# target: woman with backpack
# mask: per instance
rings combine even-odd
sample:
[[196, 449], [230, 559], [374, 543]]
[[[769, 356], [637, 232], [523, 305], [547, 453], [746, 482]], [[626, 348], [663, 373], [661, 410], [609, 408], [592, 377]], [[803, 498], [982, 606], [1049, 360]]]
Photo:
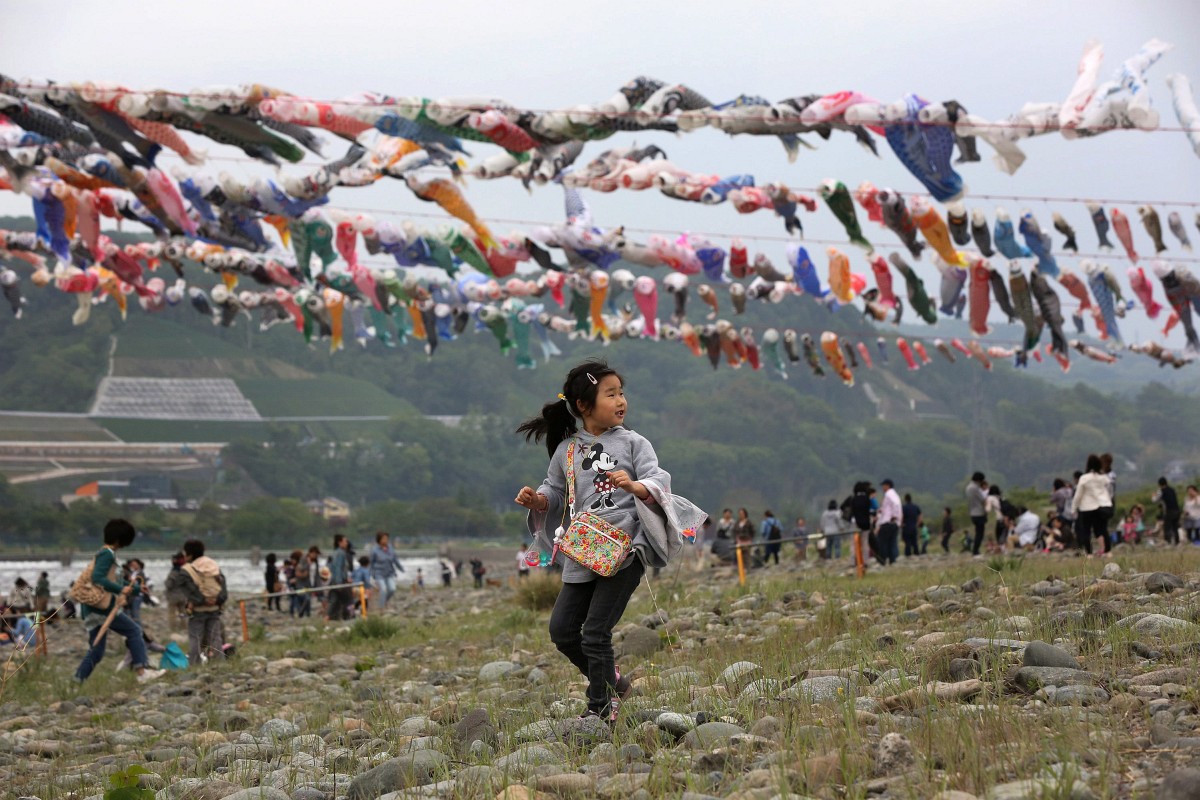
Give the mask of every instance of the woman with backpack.
[[70, 597], [80, 603], [80, 615], [88, 630], [88, 650], [76, 671], [75, 678], [81, 683], [87, 679], [104, 656], [108, 631], [113, 631], [124, 637], [131, 656], [131, 666], [140, 683], [153, 680], [164, 675], [164, 670], [148, 669], [147, 651], [141, 628], [130, 616], [120, 609], [136, 588], [120, 578], [116, 551], [132, 544], [137, 533], [131, 524], [123, 519], [113, 519], [106, 524], [103, 535], [104, 545], [96, 554], [93, 560], [72, 586]]

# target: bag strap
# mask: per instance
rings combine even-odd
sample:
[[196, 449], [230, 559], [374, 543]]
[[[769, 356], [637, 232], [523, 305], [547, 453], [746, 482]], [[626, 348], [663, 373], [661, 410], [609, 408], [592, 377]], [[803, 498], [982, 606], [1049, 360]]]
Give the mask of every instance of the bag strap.
[[566, 457], [567, 471], [566, 475], [567, 487], [567, 511], [572, 519], [574, 515], [575, 489], [575, 477], [574, 458], [576, 447], [576, 438], [573, 436], [568, 445], [568, 449]]

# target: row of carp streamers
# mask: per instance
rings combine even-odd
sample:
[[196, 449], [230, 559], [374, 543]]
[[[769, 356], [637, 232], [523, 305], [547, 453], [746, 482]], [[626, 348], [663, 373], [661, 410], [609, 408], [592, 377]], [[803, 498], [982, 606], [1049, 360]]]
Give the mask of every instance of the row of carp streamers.
[[[33, 280], [77, 295], [76, 324], [85, 320], [94, 297], [113, 297], [123, 309], [131, 291], [149, 311], [184, 299], [226, 326], [249, 308], [262, 308], [265, 327], [285, 319], [341, 348], [345, 315], [358, 341], [416, 335], [431, 350], [472, 323], [491, 329], [522, 366], [533, 366], [528, 344], [531, 331], [548, 357], [556, 352], [548, 330], [611, 339], [627, 336], [679, 338], [697, 354], [760, 366], [753, 329], [720, 320], [717, 290], [698, 286], [711, 322], [695, 328], [684, 319], [689, 273], [728, 285], [730, 305], [740, 315], [748, 297], [776, 301], [802, 291], [833, 307], [861, 298], [870, 317], [899, 321], [904, 306], [892, 289], [892, 274], [859, 227], [854, 200], [919, 259], [927, 241], [941, 274], [940, 311], [959, 317], [969, 304], [972, 333], [984, 336], [992, 296], [1005, 314], [1026, 326], [1017, 360], [1037, 352], [1042, 328], [1050, 328], [1052, 354], [1067, 368], [1060, 302], [1045, 278], [1057, 278], [1080, 303], [1073, 320], [1079, 333], [1090, 310], [1101, 338], [1122, 345], [1117, 319], [1129, 307], [1109, 267], [1084, 260], [1086, 283], [1056, 263], [1050, 239], [1030, 213], [1020, 216], [1018, 244], [1009, 216], [999, 209], [992, 231], [980, 210], [967, 214], [962, 181], [949, 162], [956, 148], [959, 162], [979, 161], [975, 137], [993, 146], [1001, 169], [1012, 172], [1024, 161], [1017, 140], [1057, 130], [1070, 139], [1118, 128], [1156, 129], [1159, 121], [1146, 91], [1145, 73], [1170, 47], [1152, 40], [1106, 83], [1096, 85], [1102, 50], [1089, 42], [1071, 95], [1062, 104], [1030, 104], [1001, 125], [980, 120], [955, 101], [934, 105], [914, 96], [888, 106], [854, 91], [771, 102], [746, 95], [716, 106], [690, 88], [637, 77], [604, 103], [541, 114], [489, 99], [432, 100], [364, 95], [339, 103], [317, 103], [257, 85], [180, 94], [134, 92], [108, 85], [0, 80], [0, 109], [11, 122], [0, 128], [0, 158], [12, 188], [33, 196], [38, 235], [5, 234], [6, 254], [34, 266]], [[848, 257], [831, 247], [827, 288], [821, 285], [805, 248], [788, 245], [789, 276], [761, 253], [751, 261], [737, 239], [726, 252], [701, 236], [651, 237], [643, 244], [595, 226], [577, 189], [656, 188], [672, 198], [713, 204], [729, 201], [742, 213], [767, 208], [782, 217], [789, 233], [801, 233], [797, 209], [816, 210], [815, 201], [778, 183], [757, 187], [753, 176], [710, 177], [675, 168], [658, 148], [614, 148], [575, 171], [583, 141], [606, 138], [619, 130], [690, 130], [707, 125], [733, 134], [778, 135], [793, 158], [809, 132], [825, 137], [844, 129], [874, 151], [873, 133], [884, 136], [902, 162], [947, 209], [946, 222], [922, 199], [863, 184], [852, 195], [841, 182], [824, 181], [817, 191], [855, 243], [867, 250], [877, 287], [850, 271]], [[562, 183], [567, 192], [567, 223], [495, 238], [451, 180], [421, 180], [417, 171], [435, 164], [462, 172], [462, 138], [499, 144], [506, 150], [473, 168], [476, 177]], [[300, 161], [304, 154], [290, 139], [319, 154], [323, 145], [313, 126], [353, 141], [346, 155], [307, 175], [249, 181], [176, 171], [176, 182], [152, 164], [163, 145], [193, 165], [204, 160], [177, 131], [197, 133], [266, 161]], [[385, 177], [401, 178], [413, 192], [468, 224], [429, 231], [322, 208], [332, 187], [368, 185]], [[1189, 306], [1200, 308], [1200, 288], [1190, 272], [1153, 261], [1173, 310], [1166, 328], [1182, 321], [1191, 351], [1198, 348]], [[369, 252], [390, 254], [401, 267], [428, 265], [445, 269], [454, 282], [421, 283], [359, 263], [356, 238], [361, 234]], [[1111, 226], [1132, 261], [1131, 286], [1151, 318], [1161, 311], [1138, 260], [1127, 217], [1114, 208]], [[676, 299], [671, 324], [658, 326], [655, 279], [609, 268], [618, 261], [675, 269], [662, 283]], [[161, 241], [119, 247], [98, 232], [100, 215], [143, 222]], [[910, 307], [932, 325], [937, 316], [921, 281], [897, 252], [889, 262], [904, 278]], [[1198, 115], [1185, 77], [1170, 77], [1176, 112], [1199, 153]], [[223, 282], [208, 294], [181, 281], [184, 255], [222, 274]], [[797, 341], [816, 372], [815, 342], [767, 330], [761, 348], [776, 355], [781, 338], [789, 360], [798, 360]], [[845, 378], [861, 350], [828, 346], [829, 332], [821, 337], [826, 360]], [[1157, 212], [1144, 206], [1139, 213], [1158, 253], [1166, 249]], [[17, 274], [5, 266], [0, 284], [18, 315], [21, 303]], [[518, 263], [531, 260], [550, 271], [535, 282], [512, 277]], [[552, 315], [540, 300], [547, 292], [563, 307], [568, 287], [573, 318]], [[1110, 225], [1102, 207], [1089, 207], [1103, 249]], [[238, 274], [248, 274], [271, 290], [234, 292]], [[181, 278], [173, 285], [145, 273], [170, 262]], [[994, 247], [1012, 261], [1007, 277], [988, 263]], [[1057, 213], [1053, 225], [1076, 251], [1074, 229]], [[1167, 227], [1190, 250], [1182, 219], [1172, 212]], [[642, 316], [614, 302], [621, 291], [631, 291]], [[1178, 367], [1185, 359], [1151, 345], [1152, 356]], [[295, 262], [266, 234], [265, 221], [295, 253]], [[976, 344], [958, 348], [984, 362], [989, 354]], [[1081, 352], [1103, 361], [1113, 356], [1076, 342]], [[1033, 257], [1038, 264], [1028, 278], [1016, 260]], [[565, 269], [544, 248], [560, 248], [567, 256]], [[384, 134], [367, 146], [368, 129]], [[62, 260], [50, 272], [44, 255]], [[478, 270], [455, 275], [461, 263]], [[978, 251], [955, 250], [974, 241]]]

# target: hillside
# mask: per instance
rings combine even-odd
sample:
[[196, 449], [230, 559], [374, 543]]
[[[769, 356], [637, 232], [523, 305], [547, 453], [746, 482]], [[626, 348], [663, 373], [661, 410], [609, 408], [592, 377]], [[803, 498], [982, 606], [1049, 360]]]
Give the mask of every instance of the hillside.
[[[0, 409], [85, 412], [112, 358], [113, 375], [132, 377], [223, 377], [232, 379], [264, 417], [385, 417], [393, 420], [263, 423], [97, 420], [125, 441], [218, 441], [270, 443], [270, 451], [233, 450], [233, 460], [271, 493], [298, 496], [327, 492], [369, 501], [463, 492], [497, 508], [508, 507], [514, 486], [539, 479], [545, 457], [507, 433], [558, 393], [566, 366], [585, 356], [608, 357], [626, 376], [631, 404], [630, 425], [649, 437], [681, 487], [710, 507], [733, 505], [813, 512], [830, 496], [843, 496], [855, 479], [893, 477], [927, 504], [959, 496], [961, 481], [972, 469], [982, 469], [1003, 486], [1047, 486], [1052, 478], [1080, 467], [1087, 452], [1112, 450], [1129, 482], [1151, 481], [1173, 460], [1188, 460], [1200, 445], [1200, 412], [1191, 398], [1197, 370], [1160, 371], [1147, 360], [1128, 355], [1117, 368], [1090, 364], [1077, 356], [1067, 377], [1049, 363], [1019, 371], [999, 361], [989, 373], [962, 357], [952, 365], [931, 349], [932, 362], [910, 373], [892, 346], [883, 364], [873, 341], [888, 331], [871, 327], [854, 308], [833, 313], [803, 297], [777, 305], [752, 303], [743, 321], [818, 334], [829, 328], [849, 341], [869, 341], [874, 367], [860, 366], [852, 389], [832, 375], [817, 379], [803, 362], [790, 365], [786, 382], [767, 365], [761, 370], [713, 368], [677, 343], [621, 340], [607, 347], [585, 341], [563, 342], [564, 357], [534, 370], [518, 370], [487, 331], [467, 333], [440, 346], [431, 360], [416, 344], [387, 349], [375, 341], [331, 355], [325, 343], [306, 344], [294, 330], [281, 325], [262, 333], [255, 322], [241, 317], [233, 328], [220, 328], [185, 305], [151, 316], [134, 307], [123, 322], [111, 302], [95, 306], [88, 324], [70, 326], [71, 298], [32, 289], [23, 320], [0, 313]], [[420, 415], [484, 415], [461, 430], [447, 431]], [[706, 308], [693, 295], [688, 314], [699, 322]], [[951, 323], [917, 332], [956, 335]], [[336, 452], [307, 446], [316, 442], [338, 442]]]

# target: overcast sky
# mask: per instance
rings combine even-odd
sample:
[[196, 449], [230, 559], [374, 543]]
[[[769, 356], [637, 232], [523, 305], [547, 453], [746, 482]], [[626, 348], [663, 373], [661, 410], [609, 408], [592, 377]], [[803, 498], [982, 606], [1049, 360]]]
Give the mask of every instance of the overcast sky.
[[[1002, 119], [1028, 101], [1061, 101], [1071, 88], [1084, 42], [1095, 37], [1106, 49], [1101, 81], [1154, 36], [1176, 46], [1149, 72], [1151, 95], [1165, 127], [1178, 127], [1164, 77], [1180, 71], [1200, 90], [1200, 56], [1193, 42], [1200, 27], [1200, 3], [1190, 0], [1155, 2], [776, 2], [514, 2], [254, 2], [156, 3], [110, 0], [104, 3], [7, 4], [0, 30], [0, 71], [16, 77], [114, 81], [137, 89], [198, 87], [259, 82], [325, 100], [365, 90], [427, 97], [477, 95], [500, 97], [518, 106], [546, 109], [602, 100], [640, 73], [693, 87], [717, 103], [745, 92], [774, 99], [853, 88], [887, 102], [912, 91], [934, 101], [956, 99], [986, 119]], [[1029, 159], [1015, 176], [1006, 175], [990, 164], [990, 148], [980, 142], [984, 162], [963, 166], [968, 205], [993, 213], [996, 200], [971, 200], [971, 193], [1200, 202], [1200, 163], [1182, 132], [1117, 132], [1070, 142], [1054, 134], [1022, 143]], [[852, 189], [864, 180], [906, 191], [921, 190], [881, 139], [878, 160], [844, 133], [822, 142], [789, 165], [779, 141], [703, 130], [687, 135], [639, 134], [636, 142], [659, 144], [678, 165], [704, 173], [753, 173], [761, 180], [811, 188], [824, 178], [839, 178]], [[728, 205], [705, 207], [668, 200], [656, 192], [587, 194], [598, 224], [739, 234], [783, 263], [783, 244], [754, 236], [781, 236], [783, 225], [766, 212], [740, 216]], [[529, 220], [529, 224], [494, 223], [498, 232], [562, 219], [561, 190], [544, 186], [529, 197], [517, 181], [471, 182], [466, 194], [483, 218]], [[399, 214], [432, 210], [393, 183], [334, 191], [333, 205], [377, 208]], [[1006, 201], [1010, 213], [1031, 207], [1047, 231], [1055, 209], [1074, 224], [1083, 250], [1095, 251], [1096, 237], [1083, 205]], [[809, 238], [846, 238], [827, 208], [801, 217]], [[249, 174], [269, 172], [251, 163], [214, 161], [204, 169]], [[607, 141], [587, 145], [581, 162], [636, 137], [620, 133]], [[1130, 203], [1123, 203], [1141, 252], [1153, 251]], [[1197, 208], [1161, 206], [1159, 214], [1181, 210], [1193, 242], [1200, 241], [1194, 220]], [[0, 213], [28, 213], [29, 202], [9, 195], [0, 199]], [[895, 244], [895, 236], [862, 219], [865, 232], [878, 243]], [[860, 252], [847, 246], [855, 272], [871, 272]], [[211, 155], [238, 156], [239, 152], [207, 142]], [[493, 154], [496, 147], [471, 144], [475, 159]], [[824, 274], [824, 246], [809, 248]], [[1187, 256], [1167, 233], [1168, 255]], [[1124, 285], [1127, 262], [1111, 257]], [[936, 292], [935, 270], [925, 265], [923, 274]]]

